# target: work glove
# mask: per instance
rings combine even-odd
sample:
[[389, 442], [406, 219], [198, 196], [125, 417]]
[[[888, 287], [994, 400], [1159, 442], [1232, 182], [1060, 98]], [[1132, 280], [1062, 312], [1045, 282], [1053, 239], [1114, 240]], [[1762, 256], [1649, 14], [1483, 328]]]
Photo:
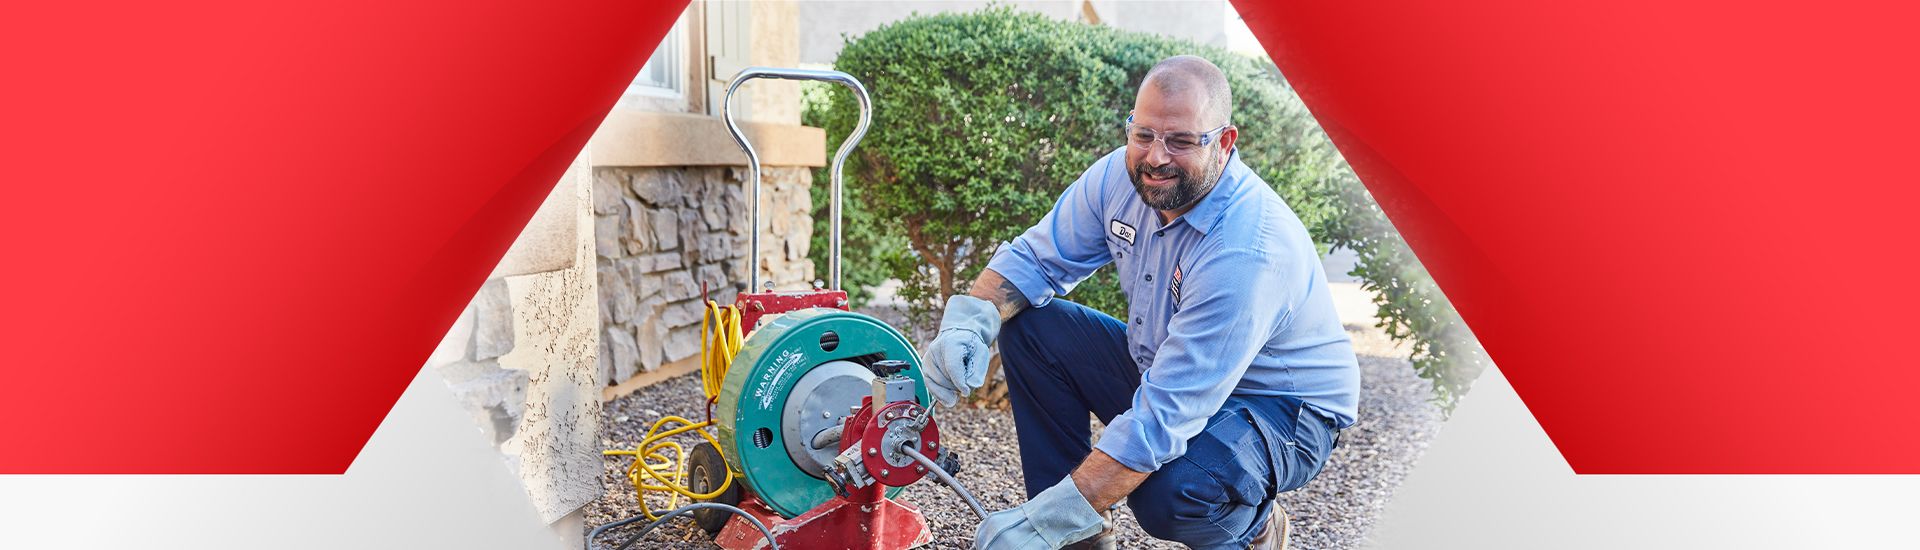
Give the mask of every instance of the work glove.
[[1095, 510], [1081, 493], [1070, 475], [1061, 482], [1037, 495], [1023, 505], [991, 514], [979, 525], [974, 544], [974, 550], [998, 550], [1059, 549], [1068, 544], [1079, 542], [1098, 534], [1105, 528], [1105, 518]]
[[930, 394], [943, 405], [951, 407], [962, 397], [984, 384], [990, 355], [989, 346], [997, 336], [1001, 323], [998, 309], [989, 301], [966, 295], [954, 295], [949, 298], [938, 334], [931, 344], [924, 375]]

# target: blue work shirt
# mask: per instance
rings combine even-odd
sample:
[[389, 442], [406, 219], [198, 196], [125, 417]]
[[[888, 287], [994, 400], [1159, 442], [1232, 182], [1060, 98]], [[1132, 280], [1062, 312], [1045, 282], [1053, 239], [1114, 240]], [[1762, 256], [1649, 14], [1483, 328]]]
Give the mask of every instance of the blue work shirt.
[[1139, 198], [1128, 176], [1124, 147], [1100, 159], [1064, 192], [1041, 222], [998, 249], [987, 266], [1013, 283], [1034, 307], [1044, 307], [1054, 296], [1065, 294], [1100, 267], [1113, 263], [1128, 301], [1128, 350], [1142, 374], [1130, 408], [1110, 422], [1096, 447], [1133, 471], [1150, 472], [1185, 453], [1187, 443], [1231, 395], [1291, 395], [1331, 415], [1340, 429], [1353, 424], [1357, 414], [1359, 372], [1350, 341], [1336, 313], [1318, 253], [1301, 221], [1270, 187], [1232, 152], [1217, 186], [1186, 213], [1169, 223]]

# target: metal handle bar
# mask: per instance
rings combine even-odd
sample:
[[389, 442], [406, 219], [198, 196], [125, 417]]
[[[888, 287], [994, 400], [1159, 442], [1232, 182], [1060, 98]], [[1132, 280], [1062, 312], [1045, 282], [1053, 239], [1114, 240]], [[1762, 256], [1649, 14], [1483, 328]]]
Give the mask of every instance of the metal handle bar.
[[841, 290], [842, 203], [843, 191], [842, 171], [845, 160], [867, 131], [871, 120], [871, 102], [865, 87], [851, 75], [840, 71], [755, 67], [749, 67], [737, 74], [729, 84], [723, 102], [723, 118], [731, 135], [746, 153], [749, 161], [749, 174], [753, 187], [751, 198], [750, 279], [748, 292], [760, 292], [758, 277], [759, 260], [761, 164], [757, 152], [747, 140], [733, 117], [732, 107], [735, 91], [746, 81], [759, 78], [790, 80], [831, 82], [846, 86], [852, 90], [860, 108], [859, 120], [854, 130], [840, 146], [831, 166], [829, 263], [828, 268], [830, 289]]

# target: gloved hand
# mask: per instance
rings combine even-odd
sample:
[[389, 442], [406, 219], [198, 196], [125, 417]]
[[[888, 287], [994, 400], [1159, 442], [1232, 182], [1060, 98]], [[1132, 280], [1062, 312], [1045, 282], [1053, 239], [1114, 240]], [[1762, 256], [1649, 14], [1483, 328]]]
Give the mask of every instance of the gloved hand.
[[930, 346], [924, 377], [930, 394], [944, 406], [953, 406], [958, 400], [984, 384], [990, 353], [989, 346], [996, 337], [1001, 325], [998, 309], [989, 301], [966, 295], [954, 295], [949, 298], [938, 333]]
[[1040, 493], [1023, 505], [991, 514], [979, 525], [974, 544], [974, 550], [1019, 550], [1043, 548], [1056, 550], [1068, 544], [1081, 541], [1100, 533], [1105, 526], [1105, 518], [1095, 510], [1081, 493], [1070, 475], [1060, 483]]

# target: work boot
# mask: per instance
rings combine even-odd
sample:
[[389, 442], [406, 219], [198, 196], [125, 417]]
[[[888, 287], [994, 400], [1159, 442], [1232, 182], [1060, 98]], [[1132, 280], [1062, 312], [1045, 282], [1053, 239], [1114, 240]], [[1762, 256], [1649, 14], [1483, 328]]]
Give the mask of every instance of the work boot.
[[1101, 513], [1105, 519], [1102, 530], [1093, 536], [1078, 542], [1070, 543], [1062, 547], [1062, 550], [1115, 550], [1117, 546], [1117, 535], [1110, 511]]
[[1285, 550], [1290, 529], [1288, 522], [1288, 516], [1282, 507], [1276, 502], [1267, 523], [1253, 540], [1249, 548], [1251, 550]]

